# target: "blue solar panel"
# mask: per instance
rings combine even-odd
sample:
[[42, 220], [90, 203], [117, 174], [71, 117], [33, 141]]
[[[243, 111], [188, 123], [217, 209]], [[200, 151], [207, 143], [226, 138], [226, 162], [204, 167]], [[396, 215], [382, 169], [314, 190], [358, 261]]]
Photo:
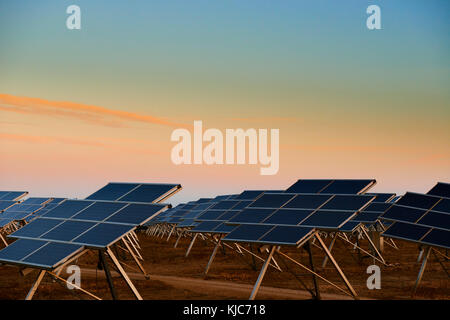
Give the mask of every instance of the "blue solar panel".
[[412, 223], [416, 221], [420, 218], [425, 214], [427, 210], [420, 209], [400, 206], [398, 205], [394, 205], [394, 206], [387, 210], [381, 217], [381, 218], [395, 221], [401, 221], [410, 222]]
[[6, 201], [0, 200], [0, 211], [4, 210], [12, 206], [17, 202], [13, 201]]
[[221, 223], [215, 228], [214, 228], [213, 232], [216, 233], [228, 234], [229, 233], [236, 228], [236, 226], [228, 225], [225, 223]]
[[213, 207], [212, 205], [211, 209], [230, 209], [237, 205], [239, 201], [237, 200], [226, 200], [216, 203]]
[[385, 237], [390, 237], [403, 239], [407, 240], [418, 241], [431, 229], [427, 227], [406, 223], [396, 222], [390, 226], [382, 235]]
[[153, 202], [157, 202], [161, 200], [166, 196], [176, 191], [176, 189], [181, 188], [181, 185], [167, 184], [142, 184], [134, 190], [127, 194], [116, 200], [131, 202], [147, 202], [145, 203]]
[[53, 219], [37, 218], [30, 223], [24, 226], [20, 229], [9, 235], [9, 237], [18, 238], [39, 238], [43, 234], [49, 231], [58, 225], [65, 221], [63, 220]]
[[227, 221], [229, 220], [241, 212], [241, 211], [232, 210], [228, 210], [223, 214], [218, 217], [217, 220], [223, 221]]
[[110, 183], [86, 198], [86, 199], [91, 200], [108, 200], [113, 201], [118, 199], [126, 194], [140, 185], [141, 184], [127, 183]]
[[300, 242], [306, 238], [312, 233], [313, 229], [309, 227], [293, 226], [277, 226], [271, 230], [266, 234], [262, 238], [258, 239], [258, 243], [266, 243], [284, 245], [296, 245]]
[[450, 214], [443, 213], [431, 211], [428, 211], [422, 218], [417, 221], [417, 224], [438, 228], [439, 229], [450, 230]]
[[450, 249], [450, 232], [445, 230], [440, 230], [434, 229], [429, 232], [421, 241], [423, 243], [441, 247], [448, 249]]
[[391, 203], [377, 202], [372, 202], [366, 207], [361, 211], [363, 212], [368, 211], [375, 212], [379, 212], [384, 213], [387, 209], [391, 207], [392, 205]]
[[286, 208], [292, 208], [311, 209], [315, 209], [319, 207], [330, 199], [333, 196], [327, 195], [298, 195], [284, 206]]
[[104, 248], [110, 245], [122, 237], [126, 234], [134, 229], [135, 226], [114, 224], [101, 223], [97, 225], [73, 240], [73, 242], [78, 244], [85, 245], [89, 247]]
[[168, 205], [154, 204], [131, 204], [114, 214], [104, 221], [108, 222], [112, 222], [126, 224], [139, 225], [144, 223], [156, 215]]
[[72, 244], [60, 243], [54, 243], [50, 242], [35, 252], [23, 259], [22, 262], [33, 265], [40, 266], [47, 268], [53, 268], [63, 262], [82, 249], [82, 246]]
[[207, 220], [217, 220], [218, 217], [225, 213], [225, 210], [208, 210], [204, 212], [198, 217], [198, 220], [204, 221]]
[[267, 224], [286, 225], [297, 225], [307, 217], [313, 212], [313, 210], [297, 209], [280, 209], [263, 221], [263, 223]]
[[263, 194], [264, 192], [265, 191], [247, 190], [238, 195], [235, 199], [242, 200], [253, 200], [257, 198]]
[[252, 242], [256, 241], [266, 234], [269, 231], [274, 228], [274, 226], [268, 225], [252, 225], [241, 225], [237, 227], [227, 235], [222, 239], [226, 241], [241, 242]]
[[336, 195], [330, 200], [321, 207], [321, 209], [340, 210], [358, 210], [365, 206], [374, 196], [354, 195]]
[[28, 194], [28, 192], [22, 191], [4, 191], [0, 196], [0, 200], [13, 201], [18, 200], [27, 194]]
[[67, 200], [54, 208], [54, 209], [50, 210], [47, 214], [43, 215], [48, 218], [69, 218], [73, 216], [82, 210], [86, 208], [94, 203], [93, 201], [77, 200]]
[[194, 219], [185, 219], [176, 226], [178, 227], [193, 227], [199, 224], [197, 221], [196, 223]]
[[62, 241], [67, 241], [69, 242], [81, 234], [94, 226], [95, 224], [94, 222], [72, 221], [66, 221], [49, 231], [45, 233], [40, 236], [41, 239], [49, 240]]
[[434, 211], [438, 211], [448, 213], [450, 213], [450, 199], [446, 199], [442, 198], [432, 209]]
[[249, 206], [253, 201], [251, 200], [241, 200], [240, 202], [235, 205], [232, 209], [233, 210], [240, 210], [245, 208]]
[[228, 221], [229, 224], [241, 224], [248, 223], [252, 224], [261, 222], [265, 219], [277, 209], [266, 209], [258, 208], [254, 209], [252, 208], [248, 208], [243, 210]]
[[294, 197], [294, 195], [282, 194], [264, 194], [250, 205], [249, 207], [270, 208], [278, 208], [282, 206]]
[[190, 231], [193, 232], [206, 233], [211, 232], [220, 225], [223, 223], [220, 221], [205, 221], [200, 223]]
[[128, 205], [126, 203], [106, 202], [96, 202], [84, 210], [79, 213], [74, 215], [71, 219], [85, 220], [92, 221], [103, 221], [114, 213]]
[[370, 179], [363, 180], [335, 180], [328, 186], [319, 193], [326, 194], [358, 194], [364, 191], [374, 184], [376, 180]]
[[29, 198], [22, 202], [22, 204], [26, 204], [41, 205], [50, 201], [51, 201], [51, 198], [35, 197], [31, 197], [33, 198]]
[[448, 183], [439, 182], [426, 194], [450, 198], [450, 184]]
[[288, 193], [320, 193], [324, 188], [330, 184], [331, 184], [332, 180], [310, 180], [306, 179], [304, 180], [299, 180], [291, 186], [285, 191]]
[[357, 221], [351, 220], [347, 222], [344, 225], [338, 229], [340, 230], [338, 231], [350, 233], [355, 231], [361, 224], [362, 223]]
[[439, 200], [439, 198], [434, 196], [425, 195], [407, 192], [407, 193], [398, 200], [396, 204], [406, 206], [417, 208], [428, 209], [432, 208]]
[[307, 226], [316, 227], [322, 229], [326, 229], [330, 228], [333, 229], [337, 229], [340, 227], [351, 218], [356, 214], [350, 210], [349, 212], [343, 211], [318, 210], [311, 215], [305, 220], [300, 224], [303, 226]]
[[357, 221], [365, 223], [374, 223], [381, 217], [379, 216], [383, 213], [378, 212], [375, 212], [363, 211], [355, 216], [351, 221]]
[[365, 193], [365, 195], [376, 196], [375, 200], [373, 201], [380, 202], [387, 202], [394, 198], [395, 197], [395, 193]]
[[35, 240], [19, 239], [12, 243], [8, 246], [0, 250], [0, 261], [19, 261], [32, 253], [46, 244], [47, 242]]

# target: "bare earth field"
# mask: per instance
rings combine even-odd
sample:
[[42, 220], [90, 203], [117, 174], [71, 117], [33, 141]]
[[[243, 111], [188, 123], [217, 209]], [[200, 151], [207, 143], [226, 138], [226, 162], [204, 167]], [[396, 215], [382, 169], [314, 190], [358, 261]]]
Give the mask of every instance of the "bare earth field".
[[[256, 259], [256, 268], [253, 268], [252, 258], [248, 255], [242, 256], [229, 249], [219, 250], [206, 278], [202, 275], [213, 248], [212, 244], [198, 239], [188, 257], [184, 256], [190, 240], [186, 238], [180, 241], [177, 248], [173, 248], [175, 237], [168, 240], [139, 234], [145, 268], [150, 275], [150, 279], [146, 279], [136, 268], [134, 263], [129, 256], [125, 262], [131, 267], [125, 267], [143, 298], [151, 300], [168, 299], [248, 299], [263, 263]], [[385, 246], [384, 258], [393, 266], [386, 267], [361, 253], [361, 260], [352, 247], [341, 242], [337, 242], [333, 250], [334, 256], [361, 299], [410, 299], [411, 292], [420, 267], [416, 260], [419, 252], [417, 245], [396, 240], [399, 250]], [[309, 292], [302, 286], [301, 281], [310, 289], [314, 288], [311, 274], [285, 259], [275, 256], [283, 272], [269, 267], [256, 299], [311, 299]], [[415, 299], [450, 299], [450, 279], [434, 255], [430, 255], [425, 273]], [[22, 276], [17, 266], [0, 266], [0, 299], [23, 300], [37, 276], [37, 270]], [[112, 299], [103, 271], [97, 269], [98, 255], [93, 252], [81, 257], [76, 263], [82, 268], [81, 277], [81, 287], [104, 299]], [[33, 299], [92, 299], [78, 290], [68, 290], [65, 285], [46, 276]], [[312, 249], [316, 271], [324, 277], [345, 289], [344, 284], [330, 262], [325, 268], [321, 268], [324, 252], [314, 245]], [[377, 264], [381, 269], [381, 290], [369, 290], [366, 285], [366, 279], [371, 275], [366, 273], [367, 266]], [[319, 280], [322, 299], [347, 299], [352, 298], [323, 281]], [[124, 281], [113, 270], [114, 284], [120, 299], [135, 299]], [[304, 249], [282, 248], [282, 251], [309, 267], [308, 255]], [[448, 270], [449, 262], [444, 262], [441, 255], [440, 260]]]

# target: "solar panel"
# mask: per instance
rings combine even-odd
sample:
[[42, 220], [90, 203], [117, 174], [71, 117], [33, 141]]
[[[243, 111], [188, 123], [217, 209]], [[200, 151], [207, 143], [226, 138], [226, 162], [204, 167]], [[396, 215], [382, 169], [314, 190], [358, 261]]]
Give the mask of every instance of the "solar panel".
[[66, 221], [64, 222], [45, 233], [40, 236], [41, 239], [59, 241], [65, 241], [70, 242], [76, 237], [93, 227], [96, 223], [92, 222], [74, 221]]
[[65, 220], [55, 219], [37, 218], [30, 223], [24, 226], [10, 235], [8, 237], [17, 238], [38, 238], [45, 233], [49, 231], [58, 225], [59, 225]]
[[229, 233], [236, 228], [236, 226], [228, 225], [225, 223], [220, 223], [218, 226], [213, 229], [213, 232], [216, 233], [227, 234]]
[[255, 242], [263, 236], [269, 231], [274, 228], [274, 226], [268, 225], [254, 225], [248, 224], [250, 225], [241, 225], [237, 227], [227, 235], [222, 239], [226, 241], [241, 242]]
[[253, 200], [257, 198], [263, 194], [264, 192], [265, 191], [247, 190], [245, 191], [244, 191], [235, 198], [237, 200]]
[[311, 215], [300, 224], [303, 226], [309, 226], [324, 229], [328, 228], [333, 229], [338, 229], [346, 222], [355, 215], [355, 211], [344, 211], [322, 210], [318, 210]]
[[407, 223], [396, 222], [390, 226], [382, 235], [385, 237], [389, 237], [398, 238], [406, 240], [410, 240], [419, 241], [431, 228]]
[[313, 228], [308, 227], [294, 226], [276, 226], [262, 237], [263, 238], [258, 239], [258, 243], [263, 243], [285, 245], [296, 245], [300, 242], [306, 238], [313, 232]]
[[261, 222], [274, 212], [275, 212], [276, 209], [251, 208], [248, 208], [243, 210], [239, 213], [230, 219], [227, 223], [232, 224], [241, 224], [248, 223], [252, 224]]
[[61, 264], [74, 255], [82, 250], [83, 246], [61, 243], [53, 243], [45, 241], [35, 240], [19, 239], [14, 242], [0, 251], [0, 262], [18, 264], [47, 269], [52, 269]]
[[191, 232], [206, 233], [213, 232], [213, 230], [217, 227], [223, 223], [220, 221], [205, 221], [200, 223], [192, 229], [189, 231]]
[[450, 198], [450, 184], [448, 183], [439, 182], [426, 194]]
[[299, 180], [288, 188], [285, 192], [290, 193], [320, 193], [323, 189], [329, 185], [330, 185], [333, 180], [315, 180], [301, 179], [303, 180]]
[[398, 200], [396, 204], [406, 206], [417, 208], [428, 209], [432, 208], [440, 199], [440, 198], [433, 196], [426, 195], [408, 192]]
[[13, 201], [19, 200], [21, 198], [25, 196], [29, 192], [21, 191], [2, 191], [0, 194], [0, 200]]
[[218, 220], [216, 219], [227, 211], [224, 210], [207, 210], [197, 218], [197, 219], [201, 221], [212, 220]]
[[440, 229], [449, 230], [450, 230], [450, 214], [437, 212], [433, 211], [428, 211], [424, 216], [417, 221], [417, 224], [428, 226]]
[[400, 221], [409, 222], [413, 223], [423, 216], [426, 212], [427, 210], [408, 207], [398, 206], [400, 205], [395, 205], [390, 208], [382, 215], [381, 214], [381, 218], [394, 221]]
[[12, 201], [0, 200], [0, 212], [7, 209], [8, 208], [12, 206], [17, 203], [14, 201]]
[[375, 184], [376, 181], [373, 179], [362, 179], [360, 180], [334, 180], [330, 185], [323, 189], [320, 193], [325, 194], [358, 194], [366, 190]]
[[130, 204], [104, 221], [109, 222], [114, 222], [124, 224], [140, 225], [151, 219], [152, 217], [156, 215], [168, 205], [156, 204]]
[[433, 229], [426, 236], [422, 238], [421, 242], [423, 243], [441, 247], [448, 249], [450, 248], [450, 231]]
[[84, 210], [72, 216], [73, 219], [93, 221], [103, 221], [114, 213], [118, 211], [129, 204], [124, 203], [106, 202], [96, 202], [91, 205]]
[[298, 195], [290, 201], [283, 207], [288, 208], [294, 208], [311, 209], [315, 209], [319, 207], [326, 202], [333, 196], [330, 195]]
[[438, 211], [448, 213], [450, 213], [450, 199], [447, 199], [443, 198], [431, 209], [434, 211]]
[[231, 219], [233, 217], [240, 213], [240, 211], [232, 210], [228, 210], [223, 214], [218, 217], [217, 220], [223, 221], [227, 221]]
[[267, 224], [286, 225], [297, 225], [307, 217], [313, 212], [313, 210], [299, 209], [280, 209], [263, 221], [263, 223]]
[[376, 197], [374, 201], [379, 202], [387, 202], [393, 199], [394, 198], [396, 194], [394, 193], [363, 193], [366, 195], [374, 196]]
[[264, 194], [259, 198], [252, 203], [249, 207], [271, 208], [278, 208], [282, 206], [294, 197], [294, 195], [284, 194]]
[[69, 218], [73, 216], [82, 210], [95, 203], [93, 201], [79, 200], [68, 200], [60, 204], [50, 211], [44, 215], [42, 216], [49, 218]]
[[161, 201], [169, 195], [182, 187], [176, 184], [149, 184], [127, 183], [110, 183], [88, 197], [87, 200], [108, 200], [113, 201], [136, 202], [152, 203]]
[[350, 195], [336, 195], [321, 207], [321, 209], [340, 210], [359, 210], [366, 205], [369, 201], [373, 200], [374, 196], [354, 195], [356, 196]]
[[338, 231], [350, 233], [356, 231], [361, 224], [362, 223], [357, 221], [351, 220], [347, 222], [344, 225], [338, 229], [340, 230]]
[[230, 209], [237, 205], [240, 202], [236, 200], [225, 200], [217, 203], [213, 206], [212, 205], [211, 209]]
[[72, 241], [78, 244], [84, 245], [89, 247], [102, 248], [107, 247], [118, 240], [126, 234], [133, 230], [135, 227], [130, 225], [116, 224], [100, 223], [95, 226], [79, 236]]
[[22, 204], [38, 205], [42, 205], [52, 200], [52, 198], [36, 197], [31, 197], [22, 202]]

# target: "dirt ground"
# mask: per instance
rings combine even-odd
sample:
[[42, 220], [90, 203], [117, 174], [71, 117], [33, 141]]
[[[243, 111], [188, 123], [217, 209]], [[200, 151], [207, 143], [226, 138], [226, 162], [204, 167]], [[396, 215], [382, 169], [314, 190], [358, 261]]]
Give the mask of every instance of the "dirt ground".
[[[147, 279], [138, 270], [131, 257], [120, 254], [127, 272], [143, 298], [152, 300], [167, 299], [248, 299], [263, 263], [256, 258], [254, 263], [250, 255], [242, 255], [228, 248], [218, 251], [208, 275], [204, 277], [204, 270], [213, 249], [213, 243], [198, 239], [188, 257], [184, 256], [191, 239], [181, 238], [177, 248], [174, 248], [175, 238], [163, 239], [139, 233], [139, 236], [144, 267], [151, 277]], [[419, 251], [417, 245], [397, 240], [398, 250], [386, 245], [383, 255], [390, 266], [385, 266], [362, 253], [358, 255], [351, 245], [337, 241], [332, 252], [337, 261], [361, 299], [409, 299], [420, 267], [417, 258]], [[282, 272], [269, 266], [256, 299], [311, 299], [311, 295], [304, 287], [314, 290], [312, 274], [280, 256], [274, 256]], [[448, 270], [449, 264], [442, 256], [431, 254], [415, 299], [450, 299], [450, 279], [443, 267]], [[37, 276], [37, 270], [30, 272], [23, 276], [17, 266], [0, 266], [0, 299], [24, 299]], [[97, 269], [98, 255], [94, 252], [89, 252], [73, 263], [81, 266], [81, 287], [103, 299], [112, 299], [103, 271]], [[36, 292], [34, 299], [92, 299], [78, 290], [68, 290], [65, 284], [46, 276]], [[322, 269], [324, 253], [320, 248], [312, 245], [312, 252], [317, 273], [344, 289], [345, 285], [330, 262]], [[352, 298], [319, 278], [318, 282], [322, 299], [347, 299]], [[380, 266], [381, 272], [381, 289], [368, 290], [366, 283], [367, 279], [370, 275], [366, 271], [368, 266], [373, 264]], [[119, 299], [134, 299], [134, 295], [120, 276], [113, 271], [114, 284]], [[310, 268], [308, 253], [304, 250], [286, 247], [280, 250]], [[255, 254], [258, 248], [253, 247]], [[328, 243], [331, 239], [323, 239]], [[361, 245], [367, 248], [367, 243]], [[259, 255], [266, 257], [266, 253]]]

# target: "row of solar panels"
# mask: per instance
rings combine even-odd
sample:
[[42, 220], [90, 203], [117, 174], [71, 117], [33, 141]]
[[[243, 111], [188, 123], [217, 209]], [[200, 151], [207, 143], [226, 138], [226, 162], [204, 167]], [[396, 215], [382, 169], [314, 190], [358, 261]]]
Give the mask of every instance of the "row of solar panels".
[[[0, 262], [46, 269], [52, 269], [65, 261], [70, 257], [87, 248], [98, 249], [105, 249], [119, 240], [162, 211], [170, 207], [170, 205], [157, 203], [179, 191], [182, 187], [177, 184], [148, 184], [110, 183], [91, 195], [85, 200], [64, 200], [53, 206], [51, 202], [39, 210], [39, 216], [18, 230], [7, 236], [17, 240], [0, 251]], [[37, 198], [30, 198], [28, 203], [24, 202], [16, 205], [22, 206], [37, 205]]]

